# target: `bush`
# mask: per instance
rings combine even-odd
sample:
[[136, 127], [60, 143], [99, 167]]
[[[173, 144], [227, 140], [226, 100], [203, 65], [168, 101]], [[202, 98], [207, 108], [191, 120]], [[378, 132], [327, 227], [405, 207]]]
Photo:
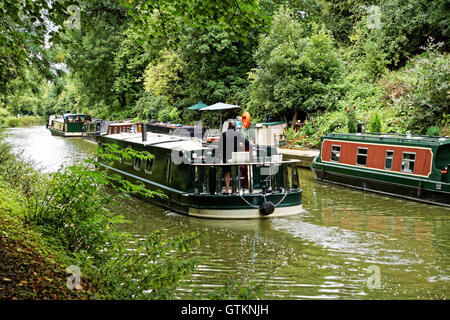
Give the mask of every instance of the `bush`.
[[381, 121], [379, 116], [377, 112], [373, 112], [370, 119], [370, 124], [369, 131], [373, 133], [380, 133], [381, 131]]
[[425, 53], [412, 59], [408, 65], [403, 69], [387, 76], [383, 82], [388, 84], [385, 87], [385, 96], [384, 100], [389, 107], [398, 109], [397, 117], [403, 118], [403, 127], [407, 130], [419, 133], [425, 133], [426, 128], [444, 120], [444, 115], [450, 113], [448, 98], [448, 93], [450, 90], [450, 84], [448, 80], [450, 76], [450, 57], [448, 53], [442, 53], [438, 50], [442, 44], [435, 44], [429, 43]]
[[426, 135], [431, 136], [439, 136], [440, 134], [439, 127], [437, 126], [432, 126], [428, 127], [428, 128], [426, 132]]
[[356, 112], [356, 106], [353, 106], [353, 108], [345, 108], [345, 109], [347, 113], [347, 125], [348, 133], [356, 133], [357, 131]]
[[19, 118], [13, 117], [11, 117], [7, 119], [7, 125], [5, 126], [10, 127], [18, 127], [20, 122]]

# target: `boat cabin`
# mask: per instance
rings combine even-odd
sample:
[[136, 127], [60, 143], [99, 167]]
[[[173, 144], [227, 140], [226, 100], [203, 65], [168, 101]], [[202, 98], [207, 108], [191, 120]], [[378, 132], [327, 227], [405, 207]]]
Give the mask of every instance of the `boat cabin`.
[[91, 121], [91, 116], [88, 114], [78, 114], [66, 113], [66, 114], [52, 118], [51, 122], [49, 124], [49, 128], [52, 134], [52, 135], [69, 136], [83, 136], [83, 126], [85, 122]]
[[[442, 198], [444, 202], [450, 204], [450, 192], [448, 167], [450, 167], [450, 137], [437, 137], [402, 135], [382, 134], [329, 134], [321, 139], [320, 155], [313, 162], [313, 168], [316, 178], [345, 185], [362, 187], [364, 189], [370, 189], [369, 185], [383, 192], [383, 185], [395, 194], [403, 188], [411, 187], [413, 191], [407, 192], [409, 196], [435, 193], [433, 199]], [[396, 192], [394, 184], [398, 187]]]
[[[100, 159], [101, 166], [134, 181], [143, 182], [149, 189], [162, 190], [169, 199], [149, 199], [158, 204], [180, 213], [201, 217], [241, 219], [293, 215], [301, 212], [301, 190], [299, 184], [295, 160], [283, 161], [281, 155], [269, 147], [258, 146], [253, 156], [248, 152], [234, 152], [229, 162], [223, 163], [216, 157], [218, 145], [203, 135], [205, 131], [200, 128], [186, 131], [174, 131], [171, 135], [147, 131], [156, 129], [146, 124], [141, 133], [130, 132], [101, 136], [99, 140], [99, 148], [107, 149], [105, 144], [112, 144], [124, 148], [128, 147], [138, 151], [147, 151], [155, 158], [142, 160], [138, 157], [126, 159], [112, 160]], [[224, 172], [228, 166], [231, 171], [231, 194], [224, 194]]]

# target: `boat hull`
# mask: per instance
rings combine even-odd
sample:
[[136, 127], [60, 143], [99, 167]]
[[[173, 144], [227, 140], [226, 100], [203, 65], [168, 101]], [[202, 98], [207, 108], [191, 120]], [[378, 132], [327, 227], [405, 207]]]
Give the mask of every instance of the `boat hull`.
[[358, 171], [352, 169], [320, 163], [313, 162], [312, 169], [314, 176], [317, 181], [330, 183], [338, 185], [381, 194], [413, 200], [435, 205], [450, 207], [450, 184], [442, 182], [435, 182], [420, 178], [406, 177], [402, 177], [391, 174], [382, 174], [362, 169]]
[[[220, 219], [249, 219], [262, 218], [283, 217], [295, 215], [299, 214], [302, 210], [302, 193], [300, 189], [283, 193], [266, 193], [263, 197], [259, 194], [237, 194], [229, 195], [221, 194], [193, 193], [188, 193], [177, 190], [122, 170], [104, 164], [100, 164], [103, 169], [110, 170], [135, 183], [144, 183], [149, 190], [158, 191], [164, 194], [164, 197], [155, 196], [152, 198], [145, 198], [154, 204], [175, 212], [194, 217]], [[271, 201], [275, 206], [273, 213], [269, 214], [263, 214], [259, 208], [264, 201]]]
[[269, 215], [265, 215], [261, 214], [260, 210], [255, 208], [237, 209], [204, 209], [190, 208], [188, 214], [190, 216], [205, 218], [224, 219], [243, 219], [266, 218], [283, 217], [296, 215], [302, 212], [303, 209], [301, 204], [299, 205], [295, 205], [275, 208], [274, 212]]
[[50, 130], [51, 134], [55, 136], [70, 137], [83, 137], [84, 135], [84, 133], [82, 132], [67, 132], [59, 130], [54, 128], [50, 128]]

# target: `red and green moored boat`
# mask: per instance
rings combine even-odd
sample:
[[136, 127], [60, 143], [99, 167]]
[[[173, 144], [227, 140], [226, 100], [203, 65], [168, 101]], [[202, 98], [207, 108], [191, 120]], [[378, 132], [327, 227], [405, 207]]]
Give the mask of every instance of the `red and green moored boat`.
[[320, 154], [313, 160], [312, 169], [317, 180], [379, 193], [402, 197], [423, 202], [450, 207], [450, 175], [448, 171], [450, 164], [450, 137], [439, 137], [385, 134], [329, 134], [321, 138], [321, 147]]

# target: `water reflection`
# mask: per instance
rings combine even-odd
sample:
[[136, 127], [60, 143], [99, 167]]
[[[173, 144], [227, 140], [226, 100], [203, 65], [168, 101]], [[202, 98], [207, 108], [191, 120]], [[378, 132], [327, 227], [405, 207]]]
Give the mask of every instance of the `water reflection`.
[[[121, 230], [127, 231], [140, 239], [155, 230], [161, 230], [169, 236], [187, 232], [199, 232], [201, 244], [191, 254], [204, 260], [178, 293], [179, 298], [189, 297], [193, 287], [205, 292], [224, 284], [227, 277], [232, 277], [244, 283], [254, 282], [266, 282], [265, 298], [270, 299], [441, 299], [450, 297], [450, 270], [449, 265], [450, 243], [450, 209], [394, 198], [314, 182], [311, 170], [299, 169], [305, 210], [300, 216], [262, 220], [229, 221], [204, 219], [188, 217], [169, 212], [141, 200], [130, 197], [113, 208], [130, 220], [132, 224], [119, 226]], [[72, 163], [85, 157], [95, 150], [95, 146], [81, 139], [65, 139], [51, 136], [45, 128], [7, 129], [10, 140], [17, 150], [23, 149], [25, 154], [40, 162], [46, 171], [56, 170], [61, 163]], [[370, 266], [380, 267], [381, 289], [370, 289], [367, 282], [371, 274], [366, 270]]]
[[14, 152], [22, 154], [26, 158], [34, 160], [37, 168], [44, 172], [52, 172], [57, 170], [62, 165], [69, 165], [79, 162], [95, 152], [97, 146], [81, 138], [65, 138], [51, 135], [49, 130], [42, 126], [34, 126], [25, 128], [11, 128], [5, 129], [0, 133], [5, 136], [7, 141], [12, 143]]

